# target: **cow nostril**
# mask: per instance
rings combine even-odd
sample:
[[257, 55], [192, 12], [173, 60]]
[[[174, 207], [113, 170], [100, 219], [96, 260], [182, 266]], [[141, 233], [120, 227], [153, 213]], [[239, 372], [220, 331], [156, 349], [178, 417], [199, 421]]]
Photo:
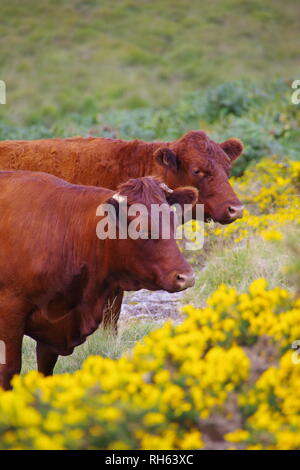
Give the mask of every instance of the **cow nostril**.
[[192, 273], [186, 274], [180, 273], [176, 274], [176, 282], [179, 287], [183, 289], [193, 286], [195, 281], [195, 276], [194, 272], [190, 272]]
[[244, 206], [240, 205], [241, 206], [229, 206], [228, 209], [229, 216], [234, 219], [239, 218], [241, 218], [243, 216]]

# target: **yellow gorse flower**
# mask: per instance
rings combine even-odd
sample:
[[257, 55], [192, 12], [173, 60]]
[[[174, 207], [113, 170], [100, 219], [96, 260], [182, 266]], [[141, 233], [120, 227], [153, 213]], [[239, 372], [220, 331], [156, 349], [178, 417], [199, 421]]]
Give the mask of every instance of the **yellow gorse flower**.
[[[79, 448], [124, 449], [197, 449], [204, 446], [201, 424], [215, 412], [224, 408], [231, 393], [237, 393], [240, 408], [248, 413], [247, 429], [236, 431], [226, 436], [229, 441], [249, 443], [249, 448], [253, 448], [253, 435], [258, 436], [262, 433], [263, 440], [255, 443], [263, 448], [298, 448], [300, 427], [300, 376], [298, 368], [291, 362], [291, 352], [286, 352], [294, 340], [300, 337], [300, 303], [292, 298], [288, 291], [277, 288], [269, 290], [265, 279], [258, 279], [251, 284], [247, 292], [240, 294], [234, 289], [221, 285], [208, 300], [207, 307], [199, 309], [189, 304], [182, 309], [186, 319], [177, 326], [168, 323], [151, 333], [135, 346], [131, 354], [116, 360], [94, 356], [88, 358], [81, 369], [73, 374], [58, 375], [46, 378], [35, 372], [14, 378], [14, 390], [10, 392], [0, 391], [0, 448], [69, 449]], [[279, 366], [267, 369], [250, 388], [244, 387], [249, 378], [251, 362], [244, 348], [266, 335], [283, 355]]]
[[205, 234], [210, 239], [214, 237], [233, 240], [237, 243], [248, 238], [254, 234], [259, 236], [268, 241], [280, 241], [282, 238], [282, 228], [291, 223], [300, 225], [300, 162], [296, 162], [286, 159], [282, 162], [278, 162], [277, 158], [275, 157], [263, 159], [253, 167], [248, 168], [245, 173], [241, 178], [232, 178], [231, 181], [240, 199], [242, 200], [246, 207], [243, 218], [238, 220], [233, 224], [222, 226], [212, 223], [208, 225]]

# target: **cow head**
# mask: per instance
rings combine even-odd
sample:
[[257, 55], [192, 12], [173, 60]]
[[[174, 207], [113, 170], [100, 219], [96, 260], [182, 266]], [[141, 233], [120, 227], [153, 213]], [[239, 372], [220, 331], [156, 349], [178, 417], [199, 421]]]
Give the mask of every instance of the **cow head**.
[[187, 185], [196, 187], [199, 191], [199, 196], [198, 203], [203, 204], [205, 220], [211, 219], [222, 224], [228, 224], [243, 216], [243, 205], [237, 197], [232, 188], [229, 182], [229, 176], [232, 162], [240, 156], [243, 150], [243, 145], [238, 139], [232, 138], [220, 144], [214, 142], [202, 131], [190, 131], [182, 137], [174, 142], [163, 145], [156, 150], [154, 155], [158, 164], [165, 169], [164, 179], [170, 187], [174, 188]]
[[[114, 205], [117, 215], [117, 225], [120, 221], [124, 207], [122, 206], [125, 195], [127, 203], [126, 224], [135, 223], [137, 219], [135, 216], [130, 216], [130, 209], [136, 207], [136, 204], [141, 204], [147, 208], [147, 213], [139, 222], [138, 230], [142, 235], [135, 239], [130, 238], [122, 239], [118, 236], [116, 240], [109, 240], [113, 266], [117, 277], [119, 287], [125, 290], [137, 290], [143, 288], [151, 290], [158, 290], [162, 289], [171, 292], [181, 291], [193, 285], [195, 276], [192, 268], [184, 258], [181, 253], [174, 237], [176, 226], [176, 214], [170, 206], [174, 204], [182, 206], [186, 204], [196, 205], [199, 192], [194, 188], [179, 188], [173, 191], [169, 189], [166, 185], [156, 178], [150, 177], [145, 177], [130, 180], [119, 186], [118, 191], [106, 202]], [[169, 215], [170, 225], [170, 237], [166, 239], [162, 235], [162, 218], [153, 217], [151, 210], [152, 205], [163, 207], [164, 215]], [[153, 239], [151, 231], [155, 226], [156, 238]]]

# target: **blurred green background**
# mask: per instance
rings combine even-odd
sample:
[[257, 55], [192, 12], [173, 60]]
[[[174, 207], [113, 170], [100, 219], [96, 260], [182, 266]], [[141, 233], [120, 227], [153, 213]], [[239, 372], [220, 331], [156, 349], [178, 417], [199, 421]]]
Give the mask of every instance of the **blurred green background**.
[[217, 140], [236, 135], [246, 142], [245, 154], [234, 170], [239, 174], [249, 162], [271, 153], [285, 153], [296, 159], [300, 158], [300, 105], [291, 105], [291, 81], [300, 77], [300, 0], [248, 0], [193, 0], [55, 0], [27, 1], [11, 0], [1, 5], [0, 46], [0, 78], [7, 83], [7, 105], [0, 105], [0, 139], [82, 135], [102, 135], [128, 138], [137, 137], [147, 139], [174, 139], [188, 129], [201, 127]]

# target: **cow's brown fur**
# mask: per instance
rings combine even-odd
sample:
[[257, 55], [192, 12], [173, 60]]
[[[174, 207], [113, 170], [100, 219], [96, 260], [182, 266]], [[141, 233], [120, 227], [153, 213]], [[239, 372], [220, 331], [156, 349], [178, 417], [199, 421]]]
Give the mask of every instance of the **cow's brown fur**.
[[[59, 354], [68, 355], [94, 331], [102, 320], [107, 303], [115, 292], [145, 288], [154, 290], [163, 289], [173, 292], [188, 286], [178, 282], [178, 274], [192, 277], [192, 269], [182, 256], [173, 237], [168, 240], [115, 240], [109, 239], [101, 240], [96, 237], [96, 226], [100, 219], [95, 215], [98, 204], [110, 202], [115, 204], [114, 190], [70, 184], [49, 174], [11, 171], [0, 173], [0, 338], [6, 344], [6, 365], [0, 365], [0, 387], [9, 388], [11, 377], [20, 371], [22, 338], [25, 333], [37, 341], [38, 370], [46, 374], [51, 374]], [[150, 177], [131, 181], [120, 186], [118, 191], [140, 203], [151, 203], [152, 199], [167, 202], [168, 194], [162, 189], [158, 180]], [[196, 202], [198, 193], [193, 189], [186, 188], [186, 194]]]
[[211, 218], [222, 223], [230, 223], [237, 217], [228, 211], [228, 207], [241, 205], [229, 184], [228, 179], [231, 163], [241, 154], [243, 147], [240, 141], [236, 139], [229, 139], [221, 144], [214, 143], [203, 131], [190, 131], [174, 142], [146, 142], [139, 140], [129, 141], [90, 137], [86, 138], [50, 139], [31, 141], [0, 141], [0, 169], [5, 170], [13, 169], [18, 170], [45, 171], [75, 184], [102, 186], [113, 189], [130, 178], [136, 178], [149, 175], [157, 175], [172, 188], [189, 185], [196, 187], [199, 191], [199, 202], [204, 204], [206, 218]]

